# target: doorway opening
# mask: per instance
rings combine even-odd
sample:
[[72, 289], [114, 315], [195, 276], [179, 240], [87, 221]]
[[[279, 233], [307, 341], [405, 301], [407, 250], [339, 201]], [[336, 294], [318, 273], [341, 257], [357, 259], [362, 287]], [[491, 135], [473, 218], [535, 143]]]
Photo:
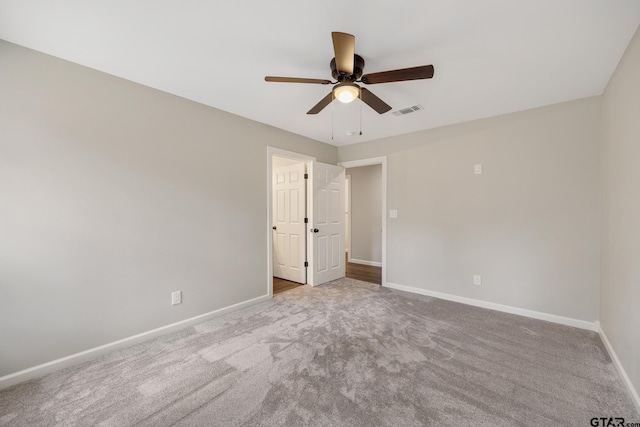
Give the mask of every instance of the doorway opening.
[[272, 196], [273, 264], [273, 293], [275, 294], [286, 291], [307, 283], [307, 273], [305, 265], [307, 261], [307, 208], [306, 199], [307, 187], [305, 177], [307, 170], [306, 163], [302, 161], [273, 155], [272, 160]]
[[376, 164], [372, 165], [360, 166], [346, 169], [349, 185], [346, 194], [347, 207], [346, 212], [346, 242], [347, 251], [346, 276], [355, 279], [377, 284], [382, 284], [382, 222], [383, 218], [382, 209], [382, 164]]
[[[272, 147], [267, 147], [267, 176], [268, 188], [267, 206], [268, 296], [274, 296], [274, 283], [287, 289], [304, 284], [316, 286], [345, 276], [344, 215], [344, 167], [317, 162], [314, 157]], [[288, 281], [281, 286], [280, 279]]]
[[[345, 168], [350, 176], [348, 195], [351, 205], [345, 211], [348, 215], [346, 231], [349, 235], [346, 255], [347, 261], [347, 277], [352, 277], [359, 280], [368, 281], [386, 286], [387, 270], [387, 215], [387, 157], [379, 157], [338, 163]], [[358, 201], [359, 207], [354, 207], [354, 194]], [[368, 208], [377, 212], [365, 212]], [[360, 176], [359, 182], [355, 181]], [[354, 219], [354, 214], [359, 217]]]

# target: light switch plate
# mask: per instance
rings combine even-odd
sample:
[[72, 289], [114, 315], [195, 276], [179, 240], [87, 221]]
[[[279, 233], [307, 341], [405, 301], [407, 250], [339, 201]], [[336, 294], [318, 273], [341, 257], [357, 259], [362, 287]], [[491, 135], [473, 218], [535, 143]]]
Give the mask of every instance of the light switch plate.
[[393, 209], [389, 211], [389, 217], [392, 218], [397, 218], [398, 216], [398, 211], [394, 209]]
[[172, 305], [180, 304], [182, 302], [182, 298], [181, 291], [174, 291], [176, 292], [172, 292]]
[[482, 174], [482, 164], [478, 164], [474, 165], [474, 174], [478, 175]]

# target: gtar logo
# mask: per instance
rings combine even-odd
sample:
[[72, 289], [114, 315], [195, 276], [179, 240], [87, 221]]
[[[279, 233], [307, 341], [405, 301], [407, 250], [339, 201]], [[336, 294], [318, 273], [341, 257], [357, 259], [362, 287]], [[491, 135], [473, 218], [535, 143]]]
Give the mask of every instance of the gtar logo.
[[600, 418], [591, 418], [591, 426], [596, 427], [625, 427], [625, 422], [624, 418], [617, 418], [609, 417], [611, 418], [602, 417]]

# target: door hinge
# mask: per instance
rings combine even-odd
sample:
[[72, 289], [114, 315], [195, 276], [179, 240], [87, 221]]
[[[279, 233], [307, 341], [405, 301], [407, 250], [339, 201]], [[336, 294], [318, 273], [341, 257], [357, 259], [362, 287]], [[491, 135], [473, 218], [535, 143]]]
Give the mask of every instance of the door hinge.
[[308, 263], [306, 260], [304, 263], [304, 267], [308, 267]]
[[304, 223], [308, 223], [308, 218], [304, 218]]
[[304, 179], [308, 179], [309, 178], [308, 173], [305, 173], [304, 175]]

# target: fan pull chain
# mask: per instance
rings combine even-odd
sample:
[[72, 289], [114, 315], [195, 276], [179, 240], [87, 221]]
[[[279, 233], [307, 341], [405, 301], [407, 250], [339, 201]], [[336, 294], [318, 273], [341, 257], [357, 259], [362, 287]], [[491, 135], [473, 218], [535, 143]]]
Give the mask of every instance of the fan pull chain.
[[359, 135], [361, 136], [363, 134], [362, 129], [362, 103], [360, 103], [360, 128]]
[[332, 117], [331, 124], [331, 139], [334, 140], [334, 112], [332, 107], [331, 116]]

